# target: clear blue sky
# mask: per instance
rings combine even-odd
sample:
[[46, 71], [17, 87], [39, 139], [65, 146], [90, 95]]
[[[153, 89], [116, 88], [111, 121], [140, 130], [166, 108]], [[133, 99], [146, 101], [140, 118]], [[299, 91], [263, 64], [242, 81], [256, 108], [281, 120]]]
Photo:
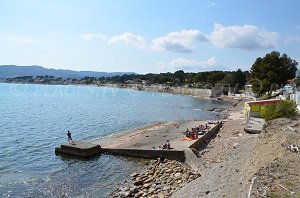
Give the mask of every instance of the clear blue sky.
[[240, 69], [249, 70], [257, 57], [261, 57], [274, 50], [285, 53], [299, 62], [300, 58], [300, 0], [294, 0], [225, 0], [103, 0], [0, 0], [0, 64], [31, 65], [41, 65], [49, 68], [62, 69], [102, 71], [133, 71], [139, 73], [156, 73], [169, 71], [173, 72], [180, 69], [193, 72], [219, 69], [232, 70]]

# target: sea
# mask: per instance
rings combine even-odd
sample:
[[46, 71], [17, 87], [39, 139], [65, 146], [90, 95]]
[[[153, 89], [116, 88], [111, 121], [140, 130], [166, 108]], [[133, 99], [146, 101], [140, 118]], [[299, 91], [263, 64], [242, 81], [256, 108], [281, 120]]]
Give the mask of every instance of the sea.
[[54, 150], [56, 146], [67, 141], [66, 130], [72, 130], [74, 140], [93, 140], [108, 137], [130, 129], [138, 128], [155, 122], [200, 119], [201, 120], [218, 120], [222, 115], [206, 111], [214, 107], [224, 108], [229, 104], [225, 102], [163, 93], [138, 91], [129, 89], [87, 86], [61, 85], [13, 84], [0, 83], [0, 197], [52, 197], [85, 197], [105, 197], [128, 178], [130, 173], [143, 167], [144, 161], [136, 159], [104, 154], [87, 160], [55, 155]]

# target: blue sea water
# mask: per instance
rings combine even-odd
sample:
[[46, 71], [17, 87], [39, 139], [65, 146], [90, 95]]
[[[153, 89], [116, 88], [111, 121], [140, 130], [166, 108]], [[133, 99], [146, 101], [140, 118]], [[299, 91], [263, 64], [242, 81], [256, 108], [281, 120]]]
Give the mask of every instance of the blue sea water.
[[131, 159], [109, 155], [102, 155], [89, 160], [82, 160], [54, 155], [54, 148], [67, 140], [66, 131], [71, 129], [74, 139], [90, 140], [112, 135], [123, 131], [159, 121], [165, 121], [199, 119], [218, 119], [217, 114], [205, 111], [210, 108], [226, 106], [226, 103], [213, 100], [201, 100], [196, 98], [176, 95], [136, 91], [128, 89], [120, 89], [103, 87], [60, 85], [45, 85], [11, 84], [0, 83], [0, 197], [104, 197], [115, 188], [118, 183], [122, 183], [131, 171], [142, 166], [141, 162]]

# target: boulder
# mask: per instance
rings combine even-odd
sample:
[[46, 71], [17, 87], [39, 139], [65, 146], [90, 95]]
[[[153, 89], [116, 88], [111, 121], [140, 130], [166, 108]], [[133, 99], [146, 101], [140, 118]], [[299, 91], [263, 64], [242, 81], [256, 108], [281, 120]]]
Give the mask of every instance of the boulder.
[[175, 172], [174, 177], [178, 178], [181, 177], [181, 173], [176, 173]]

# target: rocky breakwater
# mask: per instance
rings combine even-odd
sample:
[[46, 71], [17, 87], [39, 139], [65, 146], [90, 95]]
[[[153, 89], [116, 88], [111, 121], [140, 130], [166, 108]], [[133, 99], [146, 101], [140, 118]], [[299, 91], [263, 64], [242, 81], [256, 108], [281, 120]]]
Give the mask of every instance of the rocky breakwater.
[[149, 197], [158, 198], [171, 197], [172, 193], [179, 189], [186, 184], [197, 178], [201, 176], [201, 174], [192, 170], [189, 166], [183, 163], [169, 160], [163, 163], [159, 163], [155, 160], [152, 160], [141, 173], [134, 173], [130, 175], [131, 177], [125, 184], [124, 186], [117, 188], [117, 190], [111, 193], [111, 197]]

